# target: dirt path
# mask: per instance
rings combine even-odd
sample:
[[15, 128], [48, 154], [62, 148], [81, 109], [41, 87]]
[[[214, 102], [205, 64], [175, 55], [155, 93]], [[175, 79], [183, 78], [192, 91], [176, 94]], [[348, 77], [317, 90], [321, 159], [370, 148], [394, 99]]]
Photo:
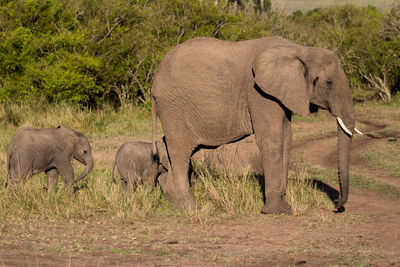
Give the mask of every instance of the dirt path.
[[[381, 172], [375, 170], [367, 171], [371, 168], [366, 161], [360, 155], [360, 151], [383, 139], [390, 140], [396, 140], [400, 133], [396, 131], [385, 132], [383, 131], [387, 126], [386, 124], [373, 122], [373, 121], [364, 119], [359, 121], [367, 126], [363, 131], [363, 136], [357, 136], [353, 139], [352, 144], [350, 160], [350, 167], [359, 169], [356, 173], [373, 178], [400, 188], [400, 179], [391, 178]], [[337, 136], [332, 134], [324, 136], [302, 140], [298, 142], [294, 143], [292, 150], [292, 156], [297, 157], [303, 157], [305, 161], [313, 165], [328, 169], [337, 170], [337, 155], [336, 144]]]

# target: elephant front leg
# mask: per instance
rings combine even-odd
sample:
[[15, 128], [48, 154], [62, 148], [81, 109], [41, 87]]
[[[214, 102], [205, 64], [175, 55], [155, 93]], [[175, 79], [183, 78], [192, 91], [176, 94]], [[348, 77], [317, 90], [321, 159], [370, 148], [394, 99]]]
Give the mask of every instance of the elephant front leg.
[[[262, 166], [264, 171], [265, 191], [265, 204], [260, 211], [264, 214], [274, 214], [289, 213], [292, 209], [285, 199], [288, 170], [291, 141], [291, 127], [289, 118], [284, 114], [276, 112], [275, 116], [266, 121], [264, 118], [263, 124], [255, 127], [256, 140], [260, 150], [262, 159]], [[274, 114], [271, 110], [269, 114]]]
[[56, 187], [59, 173], [58, 173], [57, 169], [51, 169], [46, 172], [47, 180], [47, 189], [48, 191], [52, 191], [56, 190]]
[[160, 184], [163, 190], [164, 196], [167, 200], [171, 202], [174, 208], [188, 210], [197, 208], [197, 205], [195, 201], [191, 192], [189, 182], [188, 175], [188, 171], [189, 165], [188, 161], [183, 161], [177, 160], [171, 163], [172, 169], [166, 174], [166, 180], [164, 175], [165, 182], [162, 180]]
[[55, 164], [56, 168], [61, 176], [62, 176], [65, 186], [65, 187], [67, 190], [71, 190], [72, 188], [73, 183], [74, 179], [74, 171], [68, 159], [63, 156], [61, 156], [56, 159]]
[[260, 211], [264, 214], [277, 214], [290, 212], [290, 207], [285, 199], [286, 191], [286, 185], [287, 177], [284, 175], [287, 173], [284, 165], [283, 148], [283, 144], [280, 140], [274, 139], [270, 139], [262, 148], [262, 158], [264, 172], [265, 194], [265, 204]]
[[288, 174], [290, 159], [290, 154], [292, 142], [291, 121], [286, 117], [285, 116], [283, 123], [283, 146], [282, 167], [282, 175], [281, 180], [282, 182], [281, 189], [284, 208], [286, 211], [284, 212], [291, 212], [291, 208], [289, 204], [285, 200], [287, 184]]

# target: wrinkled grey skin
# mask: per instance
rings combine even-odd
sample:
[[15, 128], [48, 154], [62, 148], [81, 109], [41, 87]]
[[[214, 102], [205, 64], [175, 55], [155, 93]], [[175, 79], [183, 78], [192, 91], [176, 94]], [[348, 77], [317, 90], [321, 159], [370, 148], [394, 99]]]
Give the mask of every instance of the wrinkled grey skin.
[[[66, 188], [70, 188], [75, 183], [84, 178], [92, 169], [94, 165], [91, 149], [88, 139], [82, 134], [66, 127], [59, 126], [59, 128], [39, 129], [28, 127], [19, 129], [12, 139], [7, 152], [8, 176], [10, 185], [19, 182], [24, 182], [33, 175], [42, 172], [46, 172], [47, 180], [48, 190], [54, 189], [57, 183], [58, 175], [62, 176]], [[86, 166], [82, 173], [74, 181], [74, 171], [70, 162], [73, 158]]]
[[112, 182], [115, 183], [114, 174], [116, 166], [120, 174], [122, 188], [125, 193], [133, 190], [136, 183], [142, 181], [152, 186], [154, 186], [157, 180], [162, 187], [165, 183], [167, 175], [169, 162], [167, 152], [164, 144], [161, 140], [156, 142], [157, 154], [157, 160], [153, 160], [152, 147], [152, 143], [137, 141], [133, 141], [125, 143], [121, 146], [116, 155], [112, 171]]
[[[285, 198], [291, 139], [291, 118], [293, 112], [304, 116], [308, 114], [312, 106], [327, 110], [333, 115], [340, 117], [350, 131], [354, 132], [354, 110], [347, 79], [339, 59], [334, 52], [324, 49], [297, 45], [281, 37], [269, 37], [239, 42], [226, 42], [211, 38], [199, 38], [187, 41], [170, 50], [163, 60], [155, 77], [151, 93], [153, 108], [153, 132], [154, 134], [156, 113], [160, 118], [168, 149], [171, 167], [163, 194], [177, 208], [190, 208], [196, 206], [188, 182], [188, 171], [189, 161], [193, 152], [199, 145], [210, 146], [217, 146], [235, 141], [249, 134], [254, 134], [260, 151], [265, 183], [265, 204], [262, 208], [261, 213], [281, 213], [290, 212], [290, 207]], [[347, 200], [349, 189], [349, 155], [351, 139], [338, 125], [338, 157], [340, 192], [340, 198], [335, 202], [337, 208], [341, 208]]]

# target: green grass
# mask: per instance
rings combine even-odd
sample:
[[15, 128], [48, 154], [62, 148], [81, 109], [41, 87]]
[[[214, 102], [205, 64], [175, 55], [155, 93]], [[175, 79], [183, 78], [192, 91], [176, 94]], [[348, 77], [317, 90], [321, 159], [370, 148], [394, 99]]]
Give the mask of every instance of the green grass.
[[[374, 192], [385, 198], [394, 199], [400, 200], [400, 189], [394, 186], [370, 177], [365, 176], [356, 174], [350, 174], [350, 184], [351, 190], [359, 191], [362, 190], [367, 190], [371, 192]], [[306, 163], [307, 168], [307, 172], [310, 177], [314, 180], [320, 181], [330, 186], [337, 188], [338, 181], [337, 172], [330, 170], [323, 170], [312, 166]]]
[[376, 168], [390, 176], [394, 178], [400, 178], [400, 143], [398, 138], [392, 138], [388, 140], [383, 140], [380, 142], [369, 147], [362, 155], [363, 158], [369, 162], [370, 162], [372, 167]]
[[379, 194], [384, 197], [400, 200], [400, 189], [396, 187], [386, 183], [380, 181], [375, 179], [360, 175], [354, 175], [351, 177], [351, 181], [350, 183], [353, 188], [360, 189], [367, 189], [368, 191], [375, 192]]
[[318, 111], [320, 112], [316, 113], [315, 113], [308, 116], [302, 116], [295, 114], [293, 116], [293, 120], [297, 121], [308, 122], [325, 122], [331, 120], [332, 120], [333, 117], [325, 112]]

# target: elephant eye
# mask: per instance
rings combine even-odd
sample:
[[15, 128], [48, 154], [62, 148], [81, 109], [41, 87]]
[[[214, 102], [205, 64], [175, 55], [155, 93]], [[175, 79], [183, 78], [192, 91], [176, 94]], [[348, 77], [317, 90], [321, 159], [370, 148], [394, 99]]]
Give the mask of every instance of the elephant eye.
[[316, 77], [313, 82], [313, 86], [315, 87], [319, 79], [319, 77]]
[[331, 80], [327, 80], [326, 82], [328, 87], [331, 87], [332, 85], [332, 81]]
[[86, 154], [87, 154], [87, 150], [84, 150], [83, 153]]

